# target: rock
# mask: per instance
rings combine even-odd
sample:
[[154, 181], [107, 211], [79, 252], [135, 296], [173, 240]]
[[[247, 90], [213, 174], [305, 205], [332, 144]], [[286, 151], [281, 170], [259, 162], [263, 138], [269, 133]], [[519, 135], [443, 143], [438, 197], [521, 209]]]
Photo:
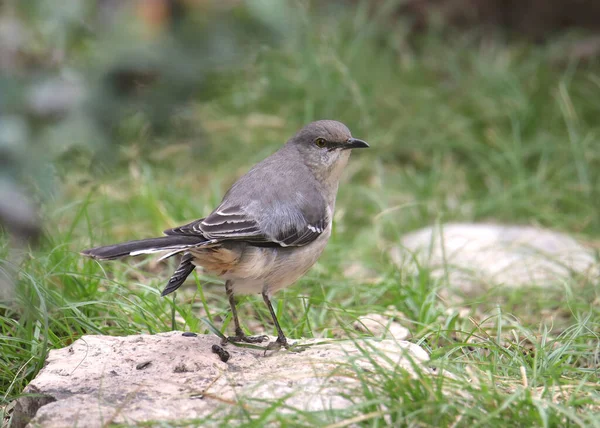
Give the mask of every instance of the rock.
[[[132, 425], [142, 423], [158, 424], [210, 417], [214, 419], [241, 408], [265, 407], [277, 400], [282, 400], [281, 411], [292, 408], [314, 411], [346, 408], [353, 405], [347, 396], [355, 388], [360, 390], [360, 381], [338, 368], [350, 362], [359, 370], [368, 370], [376, 376], [372, 361], [387, 369], [400, 367], [415, 376], [415, 366], [428, 362], [428, 354], [417, 345], [405, 341], [367, 339], [356, 341], [303, 340], [302, 344], [312, 345], [304, 351], [297, 353], [286, 351], [269, 352], [265, 357], [264, 351], [228, 345], [229, 359], [225, 362], [211, 350], [212, 345], [219, 344], [219, 337], [209, 335], [183, 336], [181, 331], [152, 335], [141, 335], [122, 337], [98, 336], [83, 336], [68, 347], [50, 351], [46, 365], [25, 390], [25, 394], [36, 394], [19, 398], [13, 418], [13, 427], [21, 428], [29, 422], [33, 426], [55, 427], [74, 426], [97, 427], [113, 424]], [[422, 365], [422, 373], [435, 373]]]
[[537, 227], [484, 224], [445, 224], [443, 228], [443, 236], [439, 227], [428, 227], [403, 236], [400, 247], [392, 248], [391, 257], [402, 268], [415, 269], [415, 259], [419, 265], [430, 268], [434, 277], [443, 278], [447, 273], [450, 285], [458, 288], [467, 293], [472, 293], [486, 288], [490, 285], [500, 285], [516, 287], [530, 285], [546, 287], [560, 283], [574, 274], [581, 275], [594, 279], [599, 277], [599, 265], [592, 251], [582, 245], [568, 235]]
[[361, 316], [355, 321], [353, 325], [355, 329], [362, 332], [369, 333], [376, 337], [387, 338], [398, 340], [404, 340], [410, 336], [409, 330], [397, 322], [381, 314], [375, 313]]

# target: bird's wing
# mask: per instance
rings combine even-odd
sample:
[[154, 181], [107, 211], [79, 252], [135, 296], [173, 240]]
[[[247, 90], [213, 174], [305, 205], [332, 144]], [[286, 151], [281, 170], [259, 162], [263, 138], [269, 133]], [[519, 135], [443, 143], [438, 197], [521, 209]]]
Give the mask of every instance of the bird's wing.
[[168, 235], [201, 235], [208, 239], [229, 240], [260, 238], [262, 234], [258, 222], [254, 219], [246, 214], [241, 208], [236, 206], [224, 208], [222, 203], [215, 211], [205, 218], [197, 220], [188, 224], [164, 231]]
[[327, 208], [324, 203], [317, 206], [307, 204], [303, 207], [290, 207], [286, 210], [264, 211], [264, 219], [251, 214], [238, 205], [231, 205], [225, 201], [207, 217], [182, 226], [167, 230], [163, 233], [170, 235], [200, 235], [210, 240], [219, 241], [244, 241], [256, 244], [269, 244], [281, 246], [303, 246], [313, 241], [325, 231], [329, 222]]
[[219, 206], [207, 217], [183, 226], [166, 231], [167, 235], [181, 234], [186, 235], [200, 235], [215, 242], [230, 241], [243, 241], [258, 245], [293, 246], [307, 245], [325, 232], [330, 221], [331, 213], [324, 195], [317, 182], [304, 164], [297, 159], [299, 155], [287, 146], [257, 164], [228, 190]]

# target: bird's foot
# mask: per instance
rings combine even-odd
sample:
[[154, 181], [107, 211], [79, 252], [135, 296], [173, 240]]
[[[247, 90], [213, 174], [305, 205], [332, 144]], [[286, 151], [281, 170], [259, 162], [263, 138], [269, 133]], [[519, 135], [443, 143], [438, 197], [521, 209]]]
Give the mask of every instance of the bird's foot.
[[269, 340], [269, 337], [265, 335], [249, 336], [245, 335], [242, 331], [236, 331], [236, 335], [227, 337], [222, 341], [222, 345], [226, 345], [228, 343], [261, 343], [265, 341]]
[[307, 345], [303, 345], [296, 343], [289, 343], [285, 337], [282, 339], [278, 338], [277, 340], [269, 343], [265, 348], [264, 355], [266, 355], [268, 351], [277, 351], [284, 348], [290, 352], [297, 353], [301, 352], [309, 348], [311, 344]]
[[266, 347], [264, 352], [272, 350], [274, 351], [279, 350], [283, 347], [283, 348], [288, 349], [290, 346], [285, 338], [282, 340], [279, 339], [279, 337], [276, 341], [270, 342]]

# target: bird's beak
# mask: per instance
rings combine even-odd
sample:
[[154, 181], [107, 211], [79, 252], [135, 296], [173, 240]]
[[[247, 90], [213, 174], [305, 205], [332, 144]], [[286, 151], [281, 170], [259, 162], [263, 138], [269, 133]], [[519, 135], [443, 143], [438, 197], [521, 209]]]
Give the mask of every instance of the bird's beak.
[[347, 140], [347, 142], [342, 145], [342, 149], [346, 149], [363, 148], [368, 148], [370, 147], [367, 142], [364, 141], [359, 139], [353, 138], [351, 138]]

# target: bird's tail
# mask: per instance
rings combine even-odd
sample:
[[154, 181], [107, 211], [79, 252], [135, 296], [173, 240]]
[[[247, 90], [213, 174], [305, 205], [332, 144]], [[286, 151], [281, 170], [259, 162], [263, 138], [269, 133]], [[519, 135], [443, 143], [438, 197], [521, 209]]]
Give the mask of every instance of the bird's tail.
[[98, 247], [82, 251], [81, 254], [98, 260], [111, 260], [123, 257], [162, 252], [169, 252], [169, 256], [193, 247], [209, 244], [211, 242], [200, 236], [180, 236], [172, 235], [162, 237], [139, 240], [112, 245]]

